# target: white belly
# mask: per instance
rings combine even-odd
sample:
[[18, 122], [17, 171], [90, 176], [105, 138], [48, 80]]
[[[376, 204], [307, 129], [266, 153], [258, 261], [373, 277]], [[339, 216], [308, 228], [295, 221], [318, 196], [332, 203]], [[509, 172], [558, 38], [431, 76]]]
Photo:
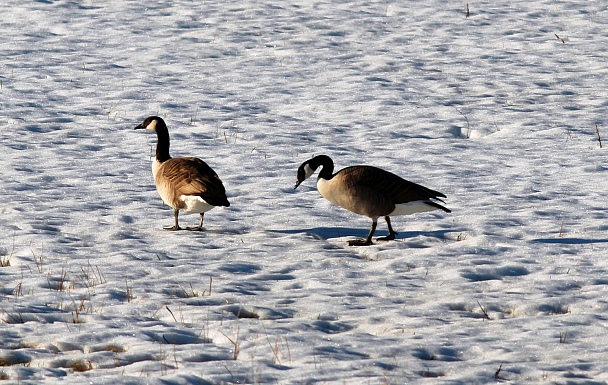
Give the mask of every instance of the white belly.
[[395, 210], [388, 215], [390, 216], [409, 215], [421, 212], [433, 211], [438, 209], [438, 208], [430, 205], [421, 200], [417, 201], [414, 201], [406, 203], [400, 204], [395, 205]]
[[199, 213], [203, 213], [208, 211], [215, 207], [215, 206], [209, 204], [205, 200], [198, 196], [192, 196], [180, 195], [180, 199], [184, 202], [185, 206], [182, 210], [186, 212]]

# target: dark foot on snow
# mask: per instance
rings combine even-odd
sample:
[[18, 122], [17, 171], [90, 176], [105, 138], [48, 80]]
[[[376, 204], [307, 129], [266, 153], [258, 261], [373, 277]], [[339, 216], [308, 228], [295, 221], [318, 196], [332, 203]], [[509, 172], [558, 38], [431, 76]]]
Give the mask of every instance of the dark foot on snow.
[[398, 233], [393, 233], [395, 232], [391, 233], [387, 236], [385, 237], [381, 237], [377, 238], [377, 241], [390, 241], [395, 240], [395, 235]]
[[374, 244], [370, 241], [361, 239], [356, 239], [358, 240], [354, 240], [348, 241], [348, 245], [351, 246], [368, 246]]

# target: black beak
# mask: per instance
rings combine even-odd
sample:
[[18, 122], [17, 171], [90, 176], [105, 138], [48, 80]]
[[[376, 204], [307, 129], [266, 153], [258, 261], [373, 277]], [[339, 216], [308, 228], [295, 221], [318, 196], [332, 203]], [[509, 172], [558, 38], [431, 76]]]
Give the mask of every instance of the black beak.
[[294, 190], [298, 188], [297, 187], [301, 184], [301, 181], [297, 180], [294, 187]]
[[140, 124], [134, 128], [135, 130], [138, 129], [143, 129], [146, 127], [142, 125], [144, 124], [142, 123]]

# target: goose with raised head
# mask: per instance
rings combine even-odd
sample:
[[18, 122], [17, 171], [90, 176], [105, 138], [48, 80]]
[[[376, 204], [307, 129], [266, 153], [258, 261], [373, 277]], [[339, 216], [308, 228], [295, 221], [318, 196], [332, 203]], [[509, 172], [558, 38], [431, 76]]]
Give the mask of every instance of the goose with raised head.
[[223, 183], [213, 169], [200, 159], [193, 157], [182, 157], [172, 158], [169, 153], [170, 141], [167, 127], [163, 119], [157, 116], [150, 116], [134, 129], [144, 129], [157, 133], [157, 139], [156, 153], [152, 166], [152, 171], [158, 193], [166, 204], [173, 208], [175, 225], [164, 229], [169, 230], [180, 230], [178, 216], [180, 210], [187, 212], [200, 214], [200, 222], [198, 226], [186, 229], [198, 231], [202, 230], [204, 213], [217, 206], [230, 206]]
[[366, 246], [372, 244], [372, 237], [376, 229], [378, 218], [384, 217], [388, 227], [389, 235], [378, 240], [394, 240], [396, 234], [391, 225], [390, 216], [405, 215], [441, 209], [448, 213], [452, 211], [444, 206], [445, 202], [440, 198], [447, 198], [444, 194], [406, 180], [392, 173], [376, 167], [364, 165], [351, 166], [334, 173], [334, 164], [331, 158], [325, 155], [318, 155], [300, 165], [297, 174], [297, 180], [293, 189], [298, 187], [302, 182], [312, 176], [317, 169], [321, 167], [317, 182], [317, 189], [322, 196], [332, 203], [355, 213], [369, 217], [372, 221], [371, 229], [366, 239], [349, 241], [349, 246]]

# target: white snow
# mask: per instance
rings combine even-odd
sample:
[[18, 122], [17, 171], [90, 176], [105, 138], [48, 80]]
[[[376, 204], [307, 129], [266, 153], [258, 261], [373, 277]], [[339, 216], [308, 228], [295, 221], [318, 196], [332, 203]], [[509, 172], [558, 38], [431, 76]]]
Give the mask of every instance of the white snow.
[[[607, 141], [608, 3], [601, 1], [469, 1], [470, 16], [465, 16], [466, 2], [424, 1], [131, 1], [7, 0], [0, 19], [0, 235], [0, 379], [15, 384], [207, 384], [229, 383], [324, 384], [477, 384], [496, 383], [606, 384], [608, 380], [608, 213], [605, 208], [608, 168], [596, 131]], [[331, 155], [338, 169], [355, 164], [371, 164], [446, 194], [451, 215], [438, 211], [393, 219], [398, 240], [365, 247], [347, 247], [348, 240], [367, 236], [370, 220], [329, 204], [310, 182], [293, 191], [298, 165], [317, 154]], [[132, 130], [149, 114], [164, 117], [172, 137], [172, 156], [198, 156], [222, 177], [232, 206], [209, 212], [203, 233], [163, 231], [174, 217], [155, 190], [149, 162], [157, 139]], [[199, 216], [181, 214], [182, 226], [198, 224]], [[387, 234], [380, 224], [376, 236]]]

